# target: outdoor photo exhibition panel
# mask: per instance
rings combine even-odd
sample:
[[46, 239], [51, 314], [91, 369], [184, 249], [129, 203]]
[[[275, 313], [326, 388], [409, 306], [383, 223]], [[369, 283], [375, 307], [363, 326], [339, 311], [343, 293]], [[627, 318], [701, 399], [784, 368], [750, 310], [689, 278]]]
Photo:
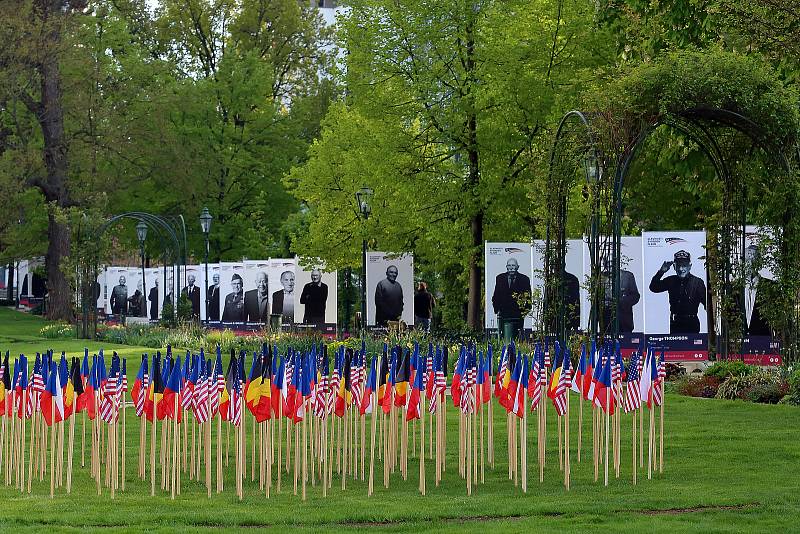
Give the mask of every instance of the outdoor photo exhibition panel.
[[371, 252], [367, 253], [367, 326], [387, 327], [389, 321], [395, 321], [400, 319], [409, 326], [414, 325], [414, 312], [413, 308], [414, 292], [413, 254], [391, 254], [383, 252]]
[[[620, 295], [617, 311], [619, 322], [619, 338], [622, 355], [627, 358], [634, 351], [641, 349], [644, 341], [644, 300], [642, 296], [644, 288], [642, 249], [642, 238], [638, 236], [622, 236], [620, 246]], [[612, 270], [613, 252], [610, 238], [600, 236], [600, 245], [605, 248], [601, 252], [600, 274], [602, 293], [600, 315], [601, 328], [606, 332], [613, 330], [613, 290], [611, 274]], [[586, 288], [582, 287], [583, 300], [581, 322], [583, 330], [588, 331], [590, 311], [589, 295]], [[588, 243], [585, 239], [583, 245], [583, 279], [588, 282], [591, 276], [591, 259]]]
[[495, 243], [485, 242], [485, 328], [491, 330], [499, 328], [499, 318], [516, 319], [524, 317], [523, 328], [529, 332], [532, 328], [531, 310], [532, 306], [532, 281], [531, 245], [526, 243]]
[[706, 236], [705, 231], [671, 231], [667, 232], [643, 232], [642, 238], [644, 265], [645, 325], [646, 343], [665, 353], [665, 358], [670, 361], [685, 361], [704, 360], [708, 359], [707, 340], [708, 336], [707, 317], [707, 302], [705, 252]]
[[296, 257], [295, 285], [298, 296], [295, 301], [294, 316], [295, 325], [299, 328], [320, 330], [325, 333], [335, 334], [337, 323], [337, 271], [325, 271], [325, 264], [319, 259], [303, 261]]

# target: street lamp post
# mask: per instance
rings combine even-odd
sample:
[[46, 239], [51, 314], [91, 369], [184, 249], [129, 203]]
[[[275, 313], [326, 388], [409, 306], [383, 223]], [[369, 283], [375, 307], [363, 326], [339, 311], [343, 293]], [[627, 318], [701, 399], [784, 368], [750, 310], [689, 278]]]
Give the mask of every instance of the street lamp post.
[[[365, 235], [362, 241], [362, 288], [361, 319], [361, 329], [363, 333], [366, 327], [367, 307], [367, 302], [366, 297], [367, 293], [366, 282], [366, 268], [367, 240]], [[363, 187], [355, 194], [360, 215], [367, 221], [371, 212], [370, 200], [373, 194], [373, 190], [367, 187]]]
[[208, 272], [209, 250], [209, 236], [211, 224], [213, 218], [209, 212], [208, 208], [204, 207], [199, 218], [201, 227], [205, 240], [205, 314], [206, 324], [208, 324], [208, 319], [210, 302], [208, 296]]
[[144, 246], [148, 230], [148, 226], [144, 221], [140, 221], [136, 226], [137, 235], [140, 245], [141, 266], [142, 270], [142, 287], [143, 297], [146, 293], [145, 270], [145, 255]]

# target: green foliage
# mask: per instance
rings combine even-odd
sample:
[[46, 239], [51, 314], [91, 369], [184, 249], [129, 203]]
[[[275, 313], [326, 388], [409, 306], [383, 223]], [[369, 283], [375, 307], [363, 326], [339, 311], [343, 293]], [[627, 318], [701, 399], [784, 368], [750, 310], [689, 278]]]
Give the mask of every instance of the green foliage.
[[[781, 381], [780, 374], [772, 370], [766, 369], [758, 369], [753, 372], [745, 375], [731, 376], [722, 383], [717, 391], [716, 398], [733, 400], [734, 399], [748, 399], [748, 393], [752, 390], [756, 390], [756, 396], [759, 396], [759, 390], [765, 397], [770, 398], [769, 388], [775, 388], [780, 387]], [[779, 398], [783, 396], [784, 392]]]
[[714, 398], [717, 394], [721, 381], [719, 378], [706, 376], [685, 376], [675, 381], [675, 391], [683, 395], [695, 397], [710, 398]]
[[75, 327], [67, 323], [53, 322], [55, 323], [48, 323], [39, 330], [39, 335], [46, 339], [67, 339], [75, 336]]
[[750, 375], [757, 369], [757, 367], [745, 364], [745, 363], [739, 360], [722, 360], [716, 362], [704, 371], [705, 376], [715, 377], [723, 381], [729, 377], [736, 377]]

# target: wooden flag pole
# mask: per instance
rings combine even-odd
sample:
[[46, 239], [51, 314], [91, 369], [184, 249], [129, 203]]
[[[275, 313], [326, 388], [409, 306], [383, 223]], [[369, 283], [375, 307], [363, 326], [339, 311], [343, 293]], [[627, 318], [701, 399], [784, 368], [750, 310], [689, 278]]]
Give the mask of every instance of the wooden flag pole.
[[[26, 420], [24, 416], [24, 410], [25, 412], [24, 404], [26, 399], [23, 396], [23, 404], [20, 408], [23, 412], [23, 416], [20, 420], [21, 430], [21, 437], [19, 447], [19, 463], [20, 481], [19, 488], [20, 492], [24, 492], [25, 488], [25, 474], [26, 430]], [[28, 389], [25, 389], [25, 395], [28, 395]]]
[[387, 418], [387, 414], [382, 413], [381, 416], [383, 422], [382, 426], [385, 430], [382, 437], [383, 457], [384, 485], [384, 487], [388, 489], [389, 485], [389, 448], [388, 444], [389, 438], [389, 432]]
[[478, 469], [479, 465], [478, 456], [478, 436], [477, 397], [476, 391], [474, 391], [475, 395], [472, 397], [477, 401], [470, 415], [471, 419], [472, 435], [473, 472], [472, 470], [473, 484], [477, 486], [478, 478]]
[[[605, 456], [604, 471], [604, 485], [608, 487], [609, 461], [609, 452], [608, 448], [609, 444], [609, 431], [610, 415], [606, 412], [605, 423], [605, 433], [604, 437], [605, 441], [605, 448], [604, 452]], [[610, 407], [610, 388], [606, 388], [606, 408]]]
[[571, 467], [570, 466], [570, 441], [569, 437], [570, 429], [569, 421], [570, 401], [569, 389], [565, 392], [566, 400], [566, 406], [564, 419], [565, 429], [564, 456], [564, 465], [565, 487], [568, 492], [570, 489]]
[[[121, 401], [122, 417], [121, 453], [121, 491], [125, 492], [126, 466], [126, 426], [127, 414], [125, 404], [124, 393]], [[72, 436], [69, 440], [72, 441]]]
[[596, 482], [598, 481], [599, 475], [599, 416], [598, 415], [599, 411], [593, 402], [591, 406], [592, 416], [592, 425], [593, 447], [594, 480]]
[[643, 433], [644, 429], [644, 412], [643, 407], [640, 407], [639, 414], [639, 464], [640, 468], [644, 468], [644, 437]]
[[660, 412], [659, 423], [660, 427], [659, 438], [659, 473], [663, 473], [664, 465], [664, 406], [666, 398], [666, 393], [663, 389], [663, 380], [662, 383], [662, 401], [660, 407]]
[[[579, 414], [578, 425], [577, 448], [577, 458], [579, 464], [581, 461], [582, 435], [583, 409], [583, 394], [581, 390], [578, 394], [579, 396]], [[581, 386], [578, 388], [582, 390]]]
[[278, 424], [279, 422], [278, 431], [278, 454], [276, 467], [277, 471], [277, 492], [280, 493], [281, 489], [281, 472], [283, 467], [282, 458], [282, 429], [283, 425], [282, 404], [283, 404], [280, 391], [278, 393], [279, 397], [278, 402]]
[[562, 416], [557, 415], [556, 418], [557, 422], [558, 434], [558, 449], [559, 465], [559, 469], [563, 471], [563, 448], [562, 425]]
[[[306, 501], [306, 490], [307, 468], [307, 420], [310, 415], [307, 410], [307, 405], [304, 409], [304, 414], [302, 422], [302, 500]], [[302, 403], [306, 404], [308, 400], [303, 399]]]
[[653, 445], [655, 428], [654, 419], [654, 411], [651, 407], [649, 410], [649, 421], [648, 444], [648, 480], [652, 478], [652, 467], [653, 463], [652, 459], [653, 455]]
[[[360, 411], [359, 409], [360, 429], [360, 440], [361, 480], [364, 481], [365, 479], [365, 451], [366, 429], [366, 415], [360, 415]], [[424, 401], [421, 403], [424, 404]]]
[[55, 415], [55, 403], [51, 401], [51, 425], [50, 470], [50, 495], [51, 499], [54, 498], [55, 480], [55, 453], [56, 443], [55, 436], [56, 438]]
[[216, 459], [216, 493], [218, 494], [222, 492], [224, 488], [223, 470], [222, 447], [222, 417], [219, 412], [217, 415], [217, 436]]
[[273, 448], [272, 446], [273, 442], [272, 437], [273, 435], [272, 430], [274, 421], [270, 418], [265, 422], [266, 444], [265, 442], [266, 449], [265, 454], [266, 456], [265, 461], [266, 467], [265, 496], [268, 500], [270, 498], [270, 494], [272, 479]]
[[523, 415], [521, 422], [522, 426], [521, 439], [522, 481], [522, 489], [524, 493], [527, 493], [527, 475], [528, 471], [527, 454], [527, 437], [528, 421], [527, 398], [527, 391], [523, 389], [523, 404], [522, 402]]
[[482, 399], [479, 401], [480, 419], [480, 480], [482, 484], [485, 483], [485, 452], [484, 441], [484, 409]]
[[75, 415], [74, 413], [70, 420], [69, 442], [68, 451], [67, 479], [67, 494], [71, 493], [73, 462], [74, 431]]
[[[253, 438], [252, 442], [251, 459], [251, 482], [255, 482], [255, 475], [256, 453], [256, 420], [254, 415], [252, 418], [252, 434]], [[242, 416], [244, 417], [246, 412]]]
[[35, 443], [38, 436], [36, 433], [36, 429], [38, 422], [38, 416], [35, 406], [31, 418], [31, 433], [29, 447], [28, 477], [27, 484], [27, 492], [31, 494], [31, 485], [34, 474], [34, 455]]
[[345, 403], [345, 411], [342, 418], [343, 420], [343, 435], [340, 435], [341, 451], [340, 449], [342, 462], [340, 474], [341, 478], [341, 489], [346, 490], [346, 484], [348, 464], [348, 438], [349, 434], [348, 429], [349, 429], [348, 420], [348, 411]]
[[[631, 418], [632, 422], [632, 476], [633, 484], [636, 485], [637, 481], [637, 461], [636, 454], [636, 427], [637, 415], [634, 411]], [[630, 389], [631, 385], [628, 386]]]
[[420, 398], [420, 406], [419, 410], [420, 418], [420, 422], [419, 426], [420, 430], [419, 469], [419, 484], [421, 495], [426, 496], [426, 483], [425, 460], [425, 404], [424, 397], [421, 393]]
[[373, 398], [371, 402], [372, 407], [371, 420], [370, 463], [368, 487], [368, 496], [373, 495], [374, 485], [374, 472], [375, 450], [377, 411], [380, 409], [377, 405], [377, 391], [370, 393]]
[[466, 480], [467, 491], [467, 495], [470, 496], [472, 492], [472, 459], [470, 438], [472, 434], [469, 427], [470, 423], [470, 416], [463, 417], [463, 410], [462, 412], [462, 419], [464, 423], [464, 453], [466, 457], [466, 464], [464, 472]]
[[298, 496], [298, 488], [300, 472], [300, 428], [296, 420], [296, 416], [293, 414], [292, 420], [294, 424], [294, 444], [295, 448], [294, 453], [294, 468], [293, 472], [294, 488], [294, 495]]

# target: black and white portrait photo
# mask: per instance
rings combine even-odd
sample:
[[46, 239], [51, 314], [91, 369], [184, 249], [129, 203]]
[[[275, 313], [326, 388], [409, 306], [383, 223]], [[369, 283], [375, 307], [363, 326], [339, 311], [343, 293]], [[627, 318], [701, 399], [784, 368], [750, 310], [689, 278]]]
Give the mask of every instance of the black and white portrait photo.
[[[566, 324], [568, 332], [576, 332], [581, 328], [581, 317], [588, 318], [588, 312], [587, 304], [588, 298], [585, 290], [582, 286], [583, 266], [583, 241], [579, 239], [569, 239], [566, 243], [567, 250], [565, 261], [565, 267], [561, 273], [562, 290], [564, 295], [564, 307], [566, 318]], [[532, 254], [533, 276], [532, 286], [544, 295], [544, 281], [542, 277], [544, 270], [544, 263], [546, 242], [542, 240], [533, 241]]]
[[530, 329], [532, 325], [532, 319], [530, 315], [533, 303], [531, 280], [532, 272], [531, 245], [523, 243], [487, 243], [485, 245], [485, 296], [486, 306], [485, 327], [490, 329], [497, 328], [500, 320], [505, 319], [524, 319], [523, 328]]
[[245, 268], [242, 263], [229, 263], [220, 263], [220, 273], [221, 285], [220, 294], [222, 298], [221, 304], [222, 312], [221, 321], [224, 323], [241, 323], [245, 322], [246, 316], [244, 304], [244, 287], [243, 276]]
[[186, 285], [182, 288], [181, 293], [182, 295], [186, 296], [191, 304], [192, 316], [195, 320], [200, 318], [201, 304], [201, 291], [198, 284], [197, 267], [194, 266], [190, 268], [187, 267], [186, 278]]
[[270, 264], [269, 277], [271, 281], [270, 285], [271, 299], [271, 314], [276, 315], [281, 315], [283, 324], [291, 324], [294, 320], [294, 313], [296, 293], [295, 288], [295, 264], [294, 259], [271, 259]]
[[649, 278], [645, 304], [645, 329], [647, 334], [694, 334], [707, 333], [707, 312], [706, 271], [704, 259], [705, 232], [644, 232], [643, 237], [643, 251], [645, 276]]
[[367, 252], [367, 324], [373, 326], [386, 327], [389, 321], [403, 321], [408, 325], [414, 325], [413, 298], [414, 294], [413, 275], [413, 258], [410, 254], [396, 255], [390, 255], [380, 252]]
[[201, 289], [201, 293], [202, 297], [200, 302], [201, 316], [204, 320], [215, 322], [220, 321], [220, 276], [218, 264], [208, 264], [208, 279], [207, 283], [208, 291], [207, 296], [205, 287], [206, 283], [205, 277], [206, 269], [205, 265], [202, 264], [198, 266], [198, 278]]
[[321, 328], [326, 325], [336, 326], [336, 311], [337, 275], [336, 271], [326, 272], [322, 263], [318, 260], [307, 266], [301, 268], [300, 263], [297, 263], [295, 284], [300, 290], [299, 298], [295, 303], [295, 323]]
[[128, 278], [129, 274], [127, 268], [112, 267], [108, 270], [107, 275], [113, 286], [110, 292], [108, 302], [107, 313], [118, 315], [128, 315], [128, 299], [129, 293]]
[[258, 324], [263, 325], [269, 323], [270, 307], [270, 286], [268, 273], [269, 267], [269, 261], [245, 261], [244, 286], [245, 296], [244, 294], [245, 321], [252, 324]]

